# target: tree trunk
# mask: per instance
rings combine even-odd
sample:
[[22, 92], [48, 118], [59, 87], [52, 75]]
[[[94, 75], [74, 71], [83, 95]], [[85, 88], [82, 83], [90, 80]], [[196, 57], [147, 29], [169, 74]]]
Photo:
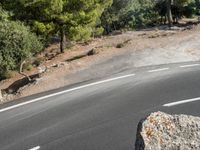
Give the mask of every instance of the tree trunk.
[[114, 31], [118, 30], [116, 28], [115, 22], [113, 23]]
[[170, 28], [172, 25], [172, 18], [171, 5], [172, 0], [166, 0], [167, 10], [167, 14], [168, 24]]
[[65, 47], [66, 42], [66, 38], [65, 34], [64, 29], [62, 26], [60, 29], [61, 42], [60, 40], [60, 49], [61, 53], [64, 53], [65, 48], [66, 46]]

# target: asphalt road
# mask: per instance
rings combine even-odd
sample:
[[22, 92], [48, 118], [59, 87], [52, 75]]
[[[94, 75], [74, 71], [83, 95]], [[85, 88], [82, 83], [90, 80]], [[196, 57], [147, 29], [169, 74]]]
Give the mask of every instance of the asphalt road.
[[[32, 96], [12, 103], [5, 104], [0, 107], [0, 150], [53, 150], [133, 150], [134, 146], [137, 124], [141, 118], [154, 111], [163, 111], [172, 114], [184, 114], [200, 116], [200, 111], [199, 107], [200, 103], [198, 97], [200, 97], [200, 62], [191, 62], [189, 63], [164, 65], [141, 68], [130, 70], [126, 70], [122, 72], [103, 79], [78, 84]], [[173, 102], [180, 102], [169, 107], [165, 107], [164, 104], [168, 104]]]

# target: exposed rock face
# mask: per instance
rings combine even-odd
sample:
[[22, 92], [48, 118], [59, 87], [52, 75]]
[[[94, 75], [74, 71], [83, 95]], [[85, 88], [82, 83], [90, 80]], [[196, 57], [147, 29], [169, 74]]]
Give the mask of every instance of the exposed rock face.
[[185, 115], [170, 115], [165, 113], [159, 112], [155, 112], [157, 113], [153, 113], [145, 119], [140, 121], [139, 125], [138, 123], [137, 137], [135, 145], [135, 149], [138, 150], [200, 150], [200, 118], [198, 117], [189, 116]]

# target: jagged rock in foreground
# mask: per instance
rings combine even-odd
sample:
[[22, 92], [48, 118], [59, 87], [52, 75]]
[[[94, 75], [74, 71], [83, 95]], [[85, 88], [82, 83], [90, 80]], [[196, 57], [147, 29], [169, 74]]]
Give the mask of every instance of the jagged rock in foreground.
[[156, 112], [154, 113], [153, 113], [145, 119], [141, 120], [138, 125], [136, 141], [135, 146], [135, 150], [200, 150], [200, 118], [198, 117], [189, 116], [185, 115], [171, 115], [161, 112]]

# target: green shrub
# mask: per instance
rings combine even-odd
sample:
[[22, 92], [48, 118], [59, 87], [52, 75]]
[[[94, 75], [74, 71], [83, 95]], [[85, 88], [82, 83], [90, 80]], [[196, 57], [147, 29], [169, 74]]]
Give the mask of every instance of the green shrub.
[[42, 50], [42, 48], [43, 48], [41, 43], [36, 35], [30, 32], [29, 28], [28, 28], [21, 23], [20, 22], [8, 21], [0, 21], [0, 76], [4, 74], [6, 72], [10, 70], [15, 70], [19, 68], [21, 62], [26, 59], [38, 52]]
[[26, 63], [23, 67], [24, 70], [31, 71], [33, 69], [33, 65], [32, 64], [28, 62], [29, 63]]
[[0, 4], [0, 21], [3, 21], [8, 20], [8, 19], [11, 14], [11, 13], [4, 10]]
[[41, 57], [40, 58], [36, 58], [33, 62], [33, 66], [36, 66], [37, 67], [41, 65], [45, 60], [45, 58]]
[[101, 27], [97, 27], [99, 28], [96, 28], [93, 32], [94, 37], [101, 37], [103, 33], [104, 29]]
[[195, 14], [195, 10], [194, 7], [186, 6], [185, 5], [183, 13], [185, 17], [190, 18], [194, 15], [192, 14]]
[[12, 71], [8, 70], [9, 71], [4, 72], [1, 74], [0, 75], [0, 80], [3, 79], [8, 79], [16, 76], [17, 72], [16, 71]]

